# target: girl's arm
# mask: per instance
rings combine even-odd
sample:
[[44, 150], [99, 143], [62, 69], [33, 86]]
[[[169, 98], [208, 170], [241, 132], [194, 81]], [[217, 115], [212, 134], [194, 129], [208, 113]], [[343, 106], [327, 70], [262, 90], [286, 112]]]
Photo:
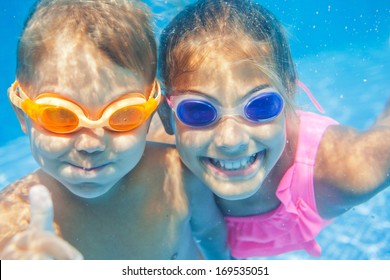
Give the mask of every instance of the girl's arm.
[[332, 126], [328, 128], [324, 135], [319, 148], [316, 159], [314, 184], [318, 211], [323, 218], [331, 218], [340, 215], [356, 205], [364, 202], [390, 185], [390, 99], [384, 111], [371, 128], [365, 132], [360, 133], [350, 127], [340, 126]]

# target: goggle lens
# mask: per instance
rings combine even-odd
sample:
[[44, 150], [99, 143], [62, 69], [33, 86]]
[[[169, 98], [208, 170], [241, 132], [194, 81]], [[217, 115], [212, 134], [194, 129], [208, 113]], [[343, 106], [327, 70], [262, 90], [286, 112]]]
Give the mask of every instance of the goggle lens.
[[177, 115], [180, 120], [187, 125], [195, 127], [201, 127], [206, 126], [212, 123], [216, 120], [217, 116], [217, 111], [212, 104], [205, 101], [195, 100], [185, 100], [180, 103], [177, 109]]
[[109, 104], [103, 111], [98, 120], [90, 120], [85, 114], [80, 106], [68, 100], [54, 96], [55, 94], [48, 93], [40, 94], [35, 101], [31, 100], [21, 88], [17, 79], [12, 85], [8, 92], [10, 100], [15, 106], [23, 110], [30, 118], [49, 131], [57, 133], [72, 133], [83, 127], [88, 128], [104, 128], [115, 131], [129, 131], [141, 125], [155, 111], [161, 100], [161, 92], [159, 82], [155, 81], [148, 100], [145, 102], [143, 97], [138, 97], [134, 96], [127, 98], [123, 98]]
[[109, 121], [110, 127], [118, 131], [128, 131], [138, 126], [142, 123], [145, 118], [144, 109], [142, 106], [127, 106], [129, 107], [125, 107], [118, 110], [110, 117]]
[[247, 105], [245, 106], [244, 110], [246, 117], [250, 120], [258, 122], [266, 121], [275, 118], [283, 109], [283, 100], [280, 95], [270, 92], [271, 93], [266, 93], [249, 101]]
[[[250, 100], [241, 110], [235, 109], [236, 111], [233, 115], [239, 115], [253, 122], [264, 122], [269, 121], [275, 118], [283, 111], [284, 103], [283, 98], [277, 92], [265, 92]], [[205, 100], [195, 99], [186, 99], [177, 104], [175, 112], [180, 121], [186, 125], [194, 127], [204, 127], [212, 124], [218, 120], [221, 116], [218, 114], [222, 114], [218, 110], [212, 103]], [[223, 108], [219, 110], [223, 112]]]
[[71, 111], [67, 109], [59, 107], [49, 107], [42, 110], [38, 118], [38, 122], [44, 127], [50, 131], [57, 133], [66, 133], [75, 130], [78, 126], [79, 120], [77, 116]]

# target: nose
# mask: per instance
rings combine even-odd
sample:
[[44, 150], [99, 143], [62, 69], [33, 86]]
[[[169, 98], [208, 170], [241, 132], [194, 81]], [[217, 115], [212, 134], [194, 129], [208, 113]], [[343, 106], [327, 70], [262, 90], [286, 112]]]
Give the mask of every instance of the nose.
[[105, 136], [105, 130], [102, 128], [97, 128], [93, 129], [81, 129], [78, 133], [77, 138], [75, 142], [75, 147], [77, 151], [82, 152], [91, 153], [104, 151], [106, 147]]
[[246, 131], [243, 124], [235, 117], [226, 117], [220, 120], [215, 129], [215, 143], [216, 147], [225, 153], [233, 154], [238, 153], [245, 151], [248, 147], [249, 141], [249, 136]]

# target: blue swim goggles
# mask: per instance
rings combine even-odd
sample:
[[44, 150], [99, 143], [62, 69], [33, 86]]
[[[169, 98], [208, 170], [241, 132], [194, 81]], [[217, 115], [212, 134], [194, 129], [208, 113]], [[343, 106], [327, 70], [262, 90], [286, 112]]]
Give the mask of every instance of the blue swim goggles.
[[256, 96], [252, 95], [237, 106], [233, 108], [225, 108], [212, 102], [208, 99], [198, 95], [185, 93], [178, 95], [166, 96], [167, 103], [175, 113], [178, 119], [185, 125], [198, 128], [205, 127], [215, 124], [222, 116], [240, 116], [249, 121], [255, 123], [262, 123], [271, 121], [277, 117], [284, 109], [284, 101], [280, 93], [273, 89], [268, 89], [260, 91]]

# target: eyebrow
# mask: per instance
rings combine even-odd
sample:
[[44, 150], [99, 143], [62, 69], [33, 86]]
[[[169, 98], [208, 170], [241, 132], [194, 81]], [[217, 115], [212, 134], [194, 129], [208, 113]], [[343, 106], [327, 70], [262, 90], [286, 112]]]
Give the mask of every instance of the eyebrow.
[[[201, 91], [188, 89], [189, 90], [176, 90], [172, 91], [171, 95], [174, 96], [185, 94], [194, 94], [199, 95], [207, 99], [209, 99], [213, 101], [215, 103], [219, 103], [215, 98]], [[259, 85], [248, 91], [244, 96], [240, 98], [241, 101], [246, 99], [251, 95], [257, 92], [270, 87], [270, 85], [268, 84], [262, 84], [264, 85]]]
[[246, 93], [241, 99], [241, 100], [245, 100], [246, 99], [251, 95], [257, 92], [270, 87], [270, 85], [266, 84], [261, 85], [257, 86]]
[[185, 90], [176, 90], [172, 91], [171, 96], [174, 96], [187, 95], [185, 94], [189, 95], [193, 94], [201, 96], [206, 99], [210, 99], [211, 100], [215, 103], [219, 103], [215, 98], [203, 92], [196, 90], [187, 89]]

